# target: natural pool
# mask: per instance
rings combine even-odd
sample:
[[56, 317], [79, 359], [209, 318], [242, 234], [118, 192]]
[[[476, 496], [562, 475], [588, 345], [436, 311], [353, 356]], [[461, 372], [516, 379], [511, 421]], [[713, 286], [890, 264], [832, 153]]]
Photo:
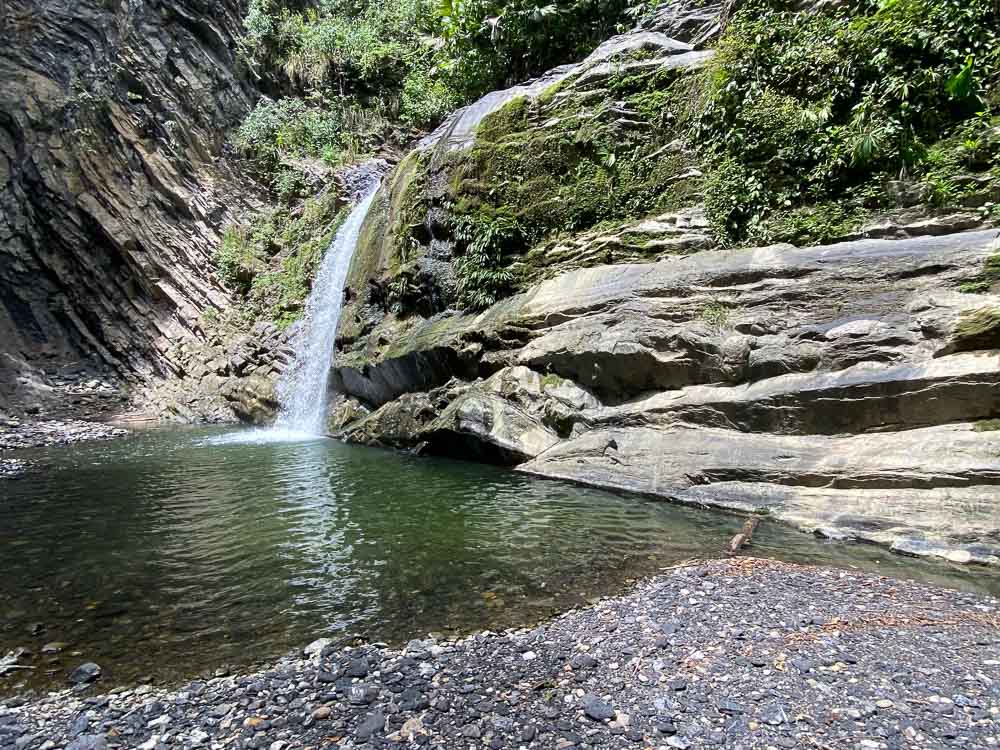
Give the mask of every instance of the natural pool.
[[[159, 683], [267, 661], [322, 635], [398, 642], [426, 635], [528, 624], [601, 595], [618, 592], [628, 581], [684, 559], [717, 556], [742, 523], [740, 518], [538, 479], [472, 463], [417, 458], [325, 440], [256, 444], [212, 442], [227, 428], [151, 429], [124, 440], [17, 452], [36, 464], [29, 477], [0, 484], [0, 654], [20, 646], [37, 654], [23, 663], [36, 667], [0, 677], [0, 696], [33, 687], [64, 687], [68, 671], [84, 660], [103, 666], [105, 687], [151, 678]], [[1000, 592], [1000, 578], [983, 571], [901, 558], [874, 547], [825, 543], [767, 521], [756, 533], [753, 555], [868, 569], [971, 590]], [[66, 643], [59, 654], [41, 655], [43, 644]]]

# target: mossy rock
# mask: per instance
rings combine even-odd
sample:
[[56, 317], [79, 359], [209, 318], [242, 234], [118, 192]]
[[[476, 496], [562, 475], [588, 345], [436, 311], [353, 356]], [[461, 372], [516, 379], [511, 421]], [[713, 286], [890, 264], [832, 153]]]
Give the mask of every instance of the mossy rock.
[[[610, 64], [609, 71], [585, 81], [579, 73], [565, 77], [533, 96], [517, 95], [479, 121], [471, 147], [452, 148], [438, 144], [411, 153], [396, 170], [365, 225], [348, 284], [354, 289], [373, 279], [387, 291], [403, 288], [414, 259], [432, 253], [436, 259], [454, 263], [459, 283], [456, 297], [442, 299], [441, 305], [476, 309], [518, 290], [545, 273], [507, 275], [531, 250], [566, 232], [582, 232], [604, 223], [621, 223], [695, 204], [701, 199], [701, 179], [692, 147], [685, 143], [680, 123], [688, 124], [704, 85], [704, 71], [668, 65], [672, 50], [645, 50]], [[415, 311], [406, 294], [392, 300], [400, 315]], [[442, 257], [441, 248], [450, 248], [453, 257]]]
[[960, 317], [954, 329], [949, 347], [950, 351], [961, 351], [991, 349], [1000, 348], [1000, 306], [988, 306], [964, 312]]
[[985, 260], [982, 272], [959, 286], [960, 291], [968, 293], [984, 293], [1000, 289], [1000, 253], [996, 253]]

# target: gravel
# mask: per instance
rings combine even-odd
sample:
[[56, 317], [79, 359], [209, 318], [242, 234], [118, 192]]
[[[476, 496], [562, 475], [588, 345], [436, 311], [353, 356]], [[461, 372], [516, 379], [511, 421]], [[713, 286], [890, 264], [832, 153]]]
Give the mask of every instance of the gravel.
[[31, 465], [28, 461], [22, 459], [4, 458], [0, 458], [0, 479], [15, 479], [20, 477], [27, 473]]
[[744, 558], [683, 565], [642, 583], [628, 593], [561, 616], [537, 628], [475, 635], [461, 640], [415, 640], [399, 651], [379, 645], [338, 646], [328, 641], [311, 644], [310, 655], [293, 655], [252, 674], [209, 678], [171, 689], [143, 686], [97, 695], [101, 684], [0, 704], [0, 748], [28, 749], [141, 747], [150, 750], [174, 747], [293, 749], [322, 747], [449, 748], [820, 748], [992, 748], [1000, 743], [1000, 604], [997, 600], [864, 574]]
[[129, 435], [128, 430], [102, 423], [71, 419], [63, 420], [39, 420], [25, 421], [8, 419], [0, 422], [0, 451], [75, 443], [92, 440], [103, 440], [120, 438]]

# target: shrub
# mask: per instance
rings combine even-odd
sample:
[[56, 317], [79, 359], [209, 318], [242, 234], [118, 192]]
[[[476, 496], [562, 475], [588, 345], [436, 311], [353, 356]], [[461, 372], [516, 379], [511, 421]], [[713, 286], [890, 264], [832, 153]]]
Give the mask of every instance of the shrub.
[[773, 211], [845, 195], [849, 190], [893, 177], [918, 175], [927, 163], [928, 146], [988, 107], [988, 93], [1000, 74], [1000, 40], [997, 10], [994, 0], [856, 0], [802, 13], [795, 2], [783, 0], [747, 0], [736, 13], [718, 48], [706, 109], [699, 120], [697, 140], [713, 177], [709, 178], [707, 200], [713, 224], [728, 241], [746, 241]]
[[244, 293], [248, 290], [257, 272], [261, 266], [261, 260], [255, 250], [254, 244], [251, 240], [249, 228], [239, 224], [231, 224], [225, 228], [221, 243], [213, 258], [216, 269], [223, 282], [234, 289]]

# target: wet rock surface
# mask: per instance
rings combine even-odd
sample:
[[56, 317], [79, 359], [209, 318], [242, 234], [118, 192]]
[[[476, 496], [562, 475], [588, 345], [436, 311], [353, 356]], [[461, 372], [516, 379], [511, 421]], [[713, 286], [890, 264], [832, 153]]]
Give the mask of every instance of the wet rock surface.
[[168, 355], [177, 367], [176, 377], [153, 381], [137, 398], [145, 412], [156, 415], [159, 419], [192, 423], [223, 423], [241, 421], [257, 424], [269, 422], [277, 411], [276, 382], [291, 358], [288, 335], [295, 329], [280, 330], [272, 323], [260, 321], [248, 330], [219, 329], [208, 332], [203, 340], [179, 341], [168, 350]]
[[380, 644], [352, 646], [321, 640], [309, 645], [304, 656], [289, 657], [251, 675], [206, 677], [172, 690], [143, 686], [99, 694], [101, 682], [81, 691], [13, 699], [0, 706], [0, 748], [115, 747], [297, 748], [302, 747], [683, 748], [732, 747], [988, 748], [1000, 743], [1000, 629], [998, 601], [875, 576], [750, 559], [687, 564], [640, 584], [631, 593], [567, 613], [536, 628], [476, 635], [462, 640], [413, 640], [401, 651]]

